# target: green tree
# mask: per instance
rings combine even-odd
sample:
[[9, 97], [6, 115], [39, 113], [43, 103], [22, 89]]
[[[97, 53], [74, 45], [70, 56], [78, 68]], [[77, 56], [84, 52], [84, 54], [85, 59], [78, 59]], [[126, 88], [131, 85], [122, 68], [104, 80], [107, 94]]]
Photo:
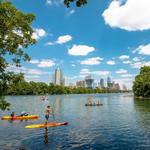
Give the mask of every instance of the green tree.
[[79, 7], [83, 5], [87, 4], [87, 0], [64, 0], [64, 4], [68, 7], [70, 7], [70, 4], [75, 2], [77, 7]]
[[138, 74], [135, 78], [135, 80], [133, 84], [133, 91], [135, 96], [138, 97], [150, 97], [150, 66], [143, 66], [145, 67], [141, 67], [139, 75]]
[[[28, 61], [30, 60], [29, 56], [24, 52], [24, 49], [28, 47], [30, 45], [35, 44], [35, 39], [32, 38], [33, 29], [32, 28], [32, 22], [35, 18], [36, 17], [32, 14], [26, 14], [20, 11], [13, 6], [10, 2], [6, 1], [0, 1], [0, 100], [3, 101], [2, 97], [7, 89], [7, 84], [9, 81], [10, 73], [6, 72], [6, 68], [8, 67], [8, 64], [13, 63], [17, 66], [21, 66], [20, 65], [21, 60]], [[12, 61], [7, 61], [9, 60], [5, 57], [8, 56], [10, 57]]]

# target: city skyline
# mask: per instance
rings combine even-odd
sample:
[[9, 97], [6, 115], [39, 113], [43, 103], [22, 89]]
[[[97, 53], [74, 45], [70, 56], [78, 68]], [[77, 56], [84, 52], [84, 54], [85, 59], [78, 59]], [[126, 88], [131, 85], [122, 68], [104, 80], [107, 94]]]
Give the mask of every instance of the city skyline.
[[[33, 38], [37, 39], [37, 44], [29, 47], [26, 51], [32, 59], [29, 63], [23, 61], [21, 69], [13, 66], [9, 66], [8, 70], [18, 72], [20, 71], [25, 73], [25, 79], [29, 81], [39, 81], [49, 83], [52, 75], [55, 68], [60, 67], [69, 81], [74, 83], [78, 80], [82, 80], [86, 75], [91, 74], [93, 78], [97, 81], [101, 78], [106, 78], [109, 76], [117, 83], [124, 84], [131, 90], [134, 78], [139, 72], [139, 68], [144, 65], [150, 65], [150, 26], [149, 22], [144, 20], [149, 20], [149, 16], [143, 14], [149, 10], [149, 5], [146, 6], [142, 0], [137, 0], [120, 1], [112, 0], [114, 1], [107, 0], [102, 2], [98, 0], [90, 1], [85, 7], [77, 8], [73, 6], [67, 9], [62, 3], [62, 1], [56, 0], [53, 1], [47, 0], [34, 1], [36, 0], [24, 1], [12, 0], [12, 3], [20, 10], [27, 13], [32, 13], [36, 16], [36, 20], [32, 24], [34, 31]], [[134, 12], [138, 12], [146, 17], [142, 19], [136, 14], [135, 16]], [[125, 20], [119, 20], [120, 15], [127, 17], [121, 17]], [[127, 9], [130, 9], [130, 16], [127, 12]], [[124, 7], [124, 12], [122, 11], [122, 7]], [[141, 5], [142, 11], [140, 8]]]

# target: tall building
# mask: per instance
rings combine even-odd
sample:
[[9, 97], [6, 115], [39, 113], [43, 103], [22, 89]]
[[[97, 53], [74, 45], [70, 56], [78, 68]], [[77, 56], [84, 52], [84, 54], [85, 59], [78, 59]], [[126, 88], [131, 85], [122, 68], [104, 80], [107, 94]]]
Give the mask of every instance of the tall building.
[[92, 79], [90, 75], [89, 75], [85, 77], [85, 81], [87, 89], [88, 88], [93, 88], [93, 85], [94, 79]]
[[65, 79], [63, 77], [63, 73], [61, 69], [60, 68], [56, 68], [58, 69], [55, 69], [54, 78], [54, 84], [56, 85], [60, 85], [64, 86], [65, 82]]
[[102, 77], [100, 80], [100, 88], [104, 88], [104, 79]]
[[122, 87], [123, 91], [127, 91], [127, 89], [126, 85], [123, 85]]
[[107, 77], [107, 87], [110, 88], [112, 87], [111, 78], [109, 77]]
[[77, 81], [76, 83], [76, 87], [85, 87], [85, 81], [83, 80], [81, 81]]

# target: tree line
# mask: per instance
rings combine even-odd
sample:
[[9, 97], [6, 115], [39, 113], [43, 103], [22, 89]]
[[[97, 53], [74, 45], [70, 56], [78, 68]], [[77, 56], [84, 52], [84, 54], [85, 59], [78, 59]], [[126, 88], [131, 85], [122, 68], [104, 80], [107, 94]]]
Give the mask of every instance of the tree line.
[[5, 94], [6, 95], [39, 95], [52, 94], [50, 95], [57, 94], [76, 94], [93, 93], [108, 93], [115, 92], [119, 92], [121, 91], [105, 89], [100, 89], [98, 88], [92, 89], [81, 87], [69, 87], [57, 85], [55, 85], [52, 83], [49, 84], [49, 85], [43, 82], [36, 82], [32, 81], [28, 82], [24, 79], [24, 74], [22, 73], [14, 74], [16, 73], [9, 73], [10, 77], [9, 75], [10, 80], [7, 83], [7, 90]]

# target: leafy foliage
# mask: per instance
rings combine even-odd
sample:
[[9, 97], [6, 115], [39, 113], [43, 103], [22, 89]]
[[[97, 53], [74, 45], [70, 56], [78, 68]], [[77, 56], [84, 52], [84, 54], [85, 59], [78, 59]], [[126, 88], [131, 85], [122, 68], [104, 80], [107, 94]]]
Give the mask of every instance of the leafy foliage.
[[7, 55], [15, 56], [11, 59], [17, 64], [15, 65], [19, 65], [21, 59], [25, 60], [29, 60], [29, 56], [23, 51], [23, 48], [27, 48], [30, 44], [31, 45], [35, 43], [35, 41], [32, 37], [33, 30], [32, 29], [31, 24], [35, 17], [31, 14], [25, 14], [18, 10], [9, 2], [1, 2], [0, 5], [0, 48], [0, 73], [1, 71], [2, 73], [7, 66], [6, 54]]
[[141, 67], [140, 72], [140, 74], [136, 76], [135, 80], [133, 84], [133, 90], [136, 97], [150, 97], [150, 66], [143, 66], [145, 67]]
[[80, 87], [67, 87], [56, 85], [55, 86], [52, 82], [50, 85], [45, 84], [47, 83], [39, 82], [35, 82], [31, 81], [29, 82], [25, 81], [24, 76], [22, 73], [17, 74], [11, 73], [9, 78], [10, 78], [9, 82], [8, 83], [8, 89], [6, 93], [6, 94], [11, 95], [37, 95], [52, 94], [50, 95], [57, 94], [76, 94], [93, 93], [101, 93], [120, 92], [120, 91], [104, 89], [95, 88], [97, 89], [91, 89]]
[[30, 45], [35, 44], [36, 41], [32, 37], [33, 30], [31, 26], [32, 22], [35, 18], [36, 17], [32, 14], [26, 14], [16, 9], [10, 2], [6, 1], [0, 1], [0, 104], [4, 104], [4, 101], [3, 96], [6, 92], [8, 87], [8, 83], [11, 78], [11, 73], [5, 71], [8, 66], [8, 64], [13, 63], [17, 65], [15, 66], [20, 66], [20, 64], [21, 60], [28, 61], [30, 60], [29, 56], [24, 52], [24, 48], [26, 48]]
[[64, 0], [64, 4], [68, 7], [70, 7], [70, 4], [74, 2], [75, 2], [77, 7], [81, 7], [83, 5], [87, 4], [87, 0]]

